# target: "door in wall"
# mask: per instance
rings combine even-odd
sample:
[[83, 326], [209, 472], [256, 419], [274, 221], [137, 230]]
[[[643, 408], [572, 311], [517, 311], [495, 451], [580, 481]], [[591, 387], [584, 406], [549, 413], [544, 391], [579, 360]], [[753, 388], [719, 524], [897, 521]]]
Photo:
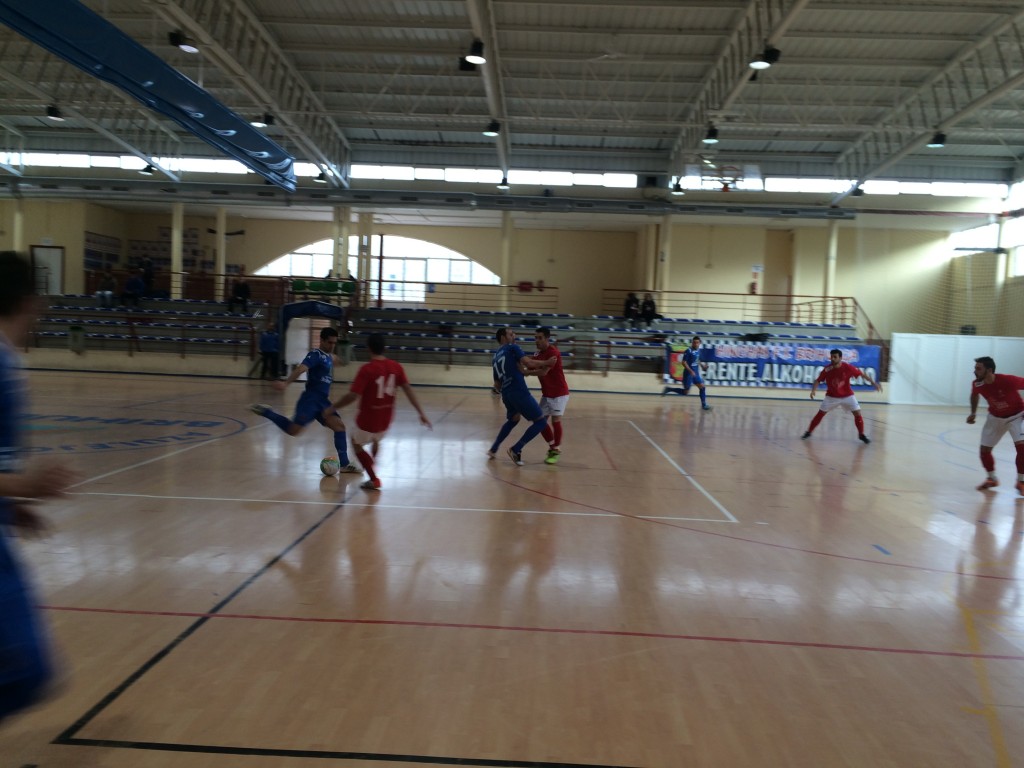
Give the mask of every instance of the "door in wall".
[[32, 263], [35, 274], [36, 292], [43, 295], [59, 295], [63, 293], [64, 247], [52, 246], [32, 245], [31, 250]]

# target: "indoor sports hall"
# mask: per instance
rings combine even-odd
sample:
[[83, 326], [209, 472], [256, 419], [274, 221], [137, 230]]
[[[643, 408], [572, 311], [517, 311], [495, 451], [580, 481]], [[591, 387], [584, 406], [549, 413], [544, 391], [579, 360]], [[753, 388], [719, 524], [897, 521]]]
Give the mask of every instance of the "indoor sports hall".
[[[1024, 0], [0, 0], [0, 668], [0, 768], [1024, 768], [1024, 440], [1015, 448], [1024, 360]], [[406, 372], [424, 421], [402, 390], [375, 462], [356, 452], [355, 405], [342, 408], [346, 436], [312, 423], [297, 436], [285, 434], [307, 383], [322, 404], [344, 398], [378, 344]], [[495, 446], [509, 420], [513, 341], [537, 365], [563, 366], [569, 397], [562, 420], [519, 449], [530, 415]], [[37, 701], [20, 700], [52, 654], [57, 678]], [[344, 443], [353, 466], [325, 475]], [[535, 396], [562, 381], [528, 378]], [[995, 441], [989, 415], [1011, 431]], [[48, 643], [29, 643], [35, 618]]]

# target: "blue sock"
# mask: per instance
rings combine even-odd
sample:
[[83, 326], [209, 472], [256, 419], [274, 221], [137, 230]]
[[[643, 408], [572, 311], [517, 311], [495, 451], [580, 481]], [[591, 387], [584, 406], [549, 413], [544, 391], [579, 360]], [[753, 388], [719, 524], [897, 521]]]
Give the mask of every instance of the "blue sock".
[[702, 405], [707, 405], [706, 394], [706, 388], [699, 388], [699, 394]]
[[273, 422], [278, 428], [287, 433], [292, 424], [291, 420], [280, 414], [279, 414], [272, 410], [268, 410], [262, 415], [266, 418]]
[[509, 420], [504, 423], [491, 447], [490, 451], [493, 453], [497, 452], [501, 444], [508, 436], [517, 423], [516, 421], [511, 421]]
[[350, 462], [347, 449], [347, 431], [342, 431], [340, 432], [334, 432], [334, 442], [339, 462], [342, 467], [347, 466]]
[[520, 439], [511, 449], [520, 454], [523, 447], [543, 431], [547, 424], [547, 419], [543, 418], [535, 422], [529, 427]]

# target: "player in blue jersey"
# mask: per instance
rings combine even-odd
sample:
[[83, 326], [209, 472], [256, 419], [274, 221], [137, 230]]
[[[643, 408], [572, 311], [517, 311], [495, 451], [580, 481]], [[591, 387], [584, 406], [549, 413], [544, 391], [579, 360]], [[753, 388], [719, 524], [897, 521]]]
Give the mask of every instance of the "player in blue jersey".
[[527, 386], [524, 375], [548, 370], [548, 364], [526, 356], [523, 350], [517, 345], [514, 331], [503, 327], [494, 334], [501, 347], [494, 355], [492, 364], [495, 382], [500, 382], [502, 400], [506, 408], [506, 420], [487, 454], [490, 459], [494, 459], [502, 442], [524, 416], [533, 423], [507, 452], [512, 461], [520, 467], [523, 463], [521, 455], [524, 446], [544, 430], [547, 424], [540, 407]]
[[710, 411], [712, 407], [707, 403], [706, 394], [706, 385], [700, 373], [707, 370], [708, 365], [700, 360], [701, 340], [699, 336], [693, 336], [690, 346], [683, 354], [681, 360], [684, 368], [683, 383], [682, 388], [668, 387], [663, 388], [662, 396], [671, 392], [681, 394], [686, 396], [693, 385], [697, 385], [703, 410]]
[[[269, 405], [255, 404], [250, 407], [252, 411], [268, 419], [290, 436], [297, 436], [313, 419], [334, 432], [334, 443], [342, 473], [361, 474], [362, 470], [349, 462], [346, 426], [336, 411], [331, 408], [330, 389], [333, 379], [334, 350], [338, 340], [338, 330], [328, 327], [321, 330], [319, 346], [308, 353], [302, 362], [292, 372], [286, 380], [273, 382], [272, 387], [283, 392], [304, 373], [308, 372], [305, 388], [296, 405], [294, 416], [291, 420], [277, 413]], [[326, 409], [330, 409], [329, 415], [323, 416]]]
[[52, 674], [51, 662], [35, 600], [22, 567], [7, 539], [7, 534], [17, 527], [30, 534], [44, 529], [43, 521], [29, 505], [29, 501], [59, 495], [75, 478], [63, 468], [47, 464], [22, 468], [23, 410], [27, 386], [20, 364], [17, 347], [26, 343], [36, 316], [36, 302], [33, 270], [28, 261], [14, 252], [0, 252], [0, 720], [38, 700]]

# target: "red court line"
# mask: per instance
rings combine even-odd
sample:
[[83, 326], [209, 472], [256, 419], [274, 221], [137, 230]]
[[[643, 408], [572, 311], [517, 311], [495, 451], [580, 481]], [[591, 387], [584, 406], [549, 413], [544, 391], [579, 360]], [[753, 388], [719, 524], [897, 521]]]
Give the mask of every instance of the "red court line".
[[44, 610], [125, 615], [268, 621], [312, 623], [463, 629], [621, 637], [700, 641], [708, 642], [855, 651], [923, 656], [992, 660], [1024, 661], [1024, 655], [1007, 655], [869, 646], [827, 643], [694, 635], [616, 630], [581, 629], [417, 621], [354, 619], [215, 613], [136, 610], [39, 605]]

